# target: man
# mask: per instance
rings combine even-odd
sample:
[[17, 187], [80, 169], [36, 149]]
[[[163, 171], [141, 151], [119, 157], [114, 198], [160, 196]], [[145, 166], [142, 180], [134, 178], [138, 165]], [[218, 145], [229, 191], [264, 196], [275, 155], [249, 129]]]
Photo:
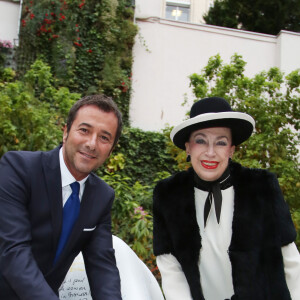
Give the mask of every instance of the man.
[[76, 102], [70, 110], [63, 136], [63, 146], [48, 152], [7, 152], [0, 161], [0, 300], [58, 300], [58, 290], [75, 257], [82, 250], [93, 300], [121, 300], [119, 272], [116, 265], [112, 241], [110, 212], [114, 197], [114, 192], [107, 184], [91, 172], [101, 166], [111, 153], [121, 134], [122, 124], [121, 114], [113, 101], [104, 95], [85, 96]]

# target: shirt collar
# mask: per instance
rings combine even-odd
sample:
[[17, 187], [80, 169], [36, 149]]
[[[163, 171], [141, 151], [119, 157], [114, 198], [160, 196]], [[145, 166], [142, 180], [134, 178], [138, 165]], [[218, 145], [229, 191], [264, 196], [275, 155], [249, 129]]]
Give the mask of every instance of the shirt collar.
[[[63, 157], [63, 153], [62, 151], [63, 147], [62, 146], [59, 152], [59, 159], [60, 163], [61, 177], [62, 187], [63, 187], [67, 186], [76, 181], [76, 180], [70, 172], [66, 165]], [[80, 185], [80, 188], [84, 185], [89, 175], [80, 181], [78, 181]]]

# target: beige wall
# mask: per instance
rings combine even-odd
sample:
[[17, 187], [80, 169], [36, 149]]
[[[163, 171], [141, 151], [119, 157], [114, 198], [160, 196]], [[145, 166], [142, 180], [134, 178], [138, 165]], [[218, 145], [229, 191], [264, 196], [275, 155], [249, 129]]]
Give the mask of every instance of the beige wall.
[[17, 43], [18, 36], [19, 20], [19, 14], [20, 4], [18, 3], [14, 3], [0, 0], [0, 39], [3, 40], [7, 40], [11, 41], [14, 45], [14, 42]]
[[281, 31], [277, 37], [276, 62], [276, 66], [280, 67], [284, 72], [288, 73], [296, 69], [300, 68], [300, 33], [291, 32], [287, 31]]
[[163, 12], [164, 0], [150, 0], [152, 1], [144, 0], [136, 0], [135, 3], [135, 16], [139, 18], [148, 17], [152, 17], [161, 16], [162, 12]]
[[[210, 57], [219, 53], [226, 64], [234, 53], [240, 54], [247, 63], [246, 68], [246, 75], [251, 76], [263, 70], [267, 70], [275, 65], [285, 72], [289, 72], [300, 67], [300, 34], [283, 31], [277, 36], [261, 34], [201, 24], [195, 24], [168, 20], [156, 17], [158, 18], [141, 19], [137, 18], [136, 21], [139, 28], [139, 35], [134, 46], [133, 83], [133, 90], [131, 99], [130, 112], [131, 125], [146, 130], [161, 130], [166, 124], [174, 125], [185, 118], [185, 114], [193, 101], [194, 97], [190, 88], [188, 76], [195, 72], [199, 73], [207, 63]], [[181, 107], [185, 98], [188, 102], [187, 107]]]
[[[136, 11], [135, 13], [137, 18], [152, 17], [158, 17], [165, 18], [165, 12], [166, 4], [168, 0], [136, 0], [135, 3], [136, 7]], [[203, 14], [207, 12], [210, 6], [213, 2], [213, 0], [173, 0], [174, 3], [178, 2], [186, 3], [190, 3], [190, 22], [195, 23], [204, 23], [203, 18], [202, 19]], [[172, 3], [172, 0], [168, 1]]]

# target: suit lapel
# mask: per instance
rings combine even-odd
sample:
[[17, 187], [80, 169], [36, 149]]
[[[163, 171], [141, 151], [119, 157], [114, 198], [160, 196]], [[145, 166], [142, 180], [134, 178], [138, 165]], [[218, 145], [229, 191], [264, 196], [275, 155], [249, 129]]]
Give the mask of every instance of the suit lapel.
[[59, 151], [60, 147], [59, 147], [49, 152], [45, 152], [42, 158], [42, 162], [44, 173], [47, 189], [48, 200], [49, 202], [49, 206], [51, 209], [52, 222], [53, 234], [53, 253], [55, 254], [56, 249], [58, 242], [61, 230], [62, 222], [62, 197], [61, 176], [59, 160]]
[[95, 193], [97, 193], [98, 186], [95, 181], [95, 179], [91, 173], [85, 184], [85, 186], [84, 193], [82, 198], [81, 205], [80, 214], [77, 223], [82, 227], [79, 229], [83, 229], [85, 224], [84, 221], [88, 219], [89, 215], [93, 210], [93, 206], [95, 202]]

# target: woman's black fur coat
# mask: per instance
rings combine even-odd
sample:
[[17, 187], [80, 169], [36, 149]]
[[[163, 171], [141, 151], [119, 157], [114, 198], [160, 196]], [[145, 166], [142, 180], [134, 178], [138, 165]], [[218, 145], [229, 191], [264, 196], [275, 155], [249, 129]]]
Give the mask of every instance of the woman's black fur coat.
[[[276, 177], [266, 170], [245, 168], [238, 164], [231, 162], [230, 168], [235, 195], [234, 200], [234, 213], [232, 227], [232, 239], [228, 251], [232, 267], [232, 276], [235, 295], [231, 299], [246, 300], [284, 300], [291, 299], [285, 279], [281, 247], [295, 241], [296, 234], [288, 207], [284, 200]], [[154, 252], [156, 256], [170, 253], [175, 256], [180, 263], [187, 279], [194, 300], [204, 300], [200, 282], [200, 276], [198, 266], [199, 255], [201, 246], [201, 238], [197, 222], [194, 198], [193, 170], [191, 167], [188, 171], [184, 171], [159, 182], [154, 191], [153, 213], [154, 217]]]

